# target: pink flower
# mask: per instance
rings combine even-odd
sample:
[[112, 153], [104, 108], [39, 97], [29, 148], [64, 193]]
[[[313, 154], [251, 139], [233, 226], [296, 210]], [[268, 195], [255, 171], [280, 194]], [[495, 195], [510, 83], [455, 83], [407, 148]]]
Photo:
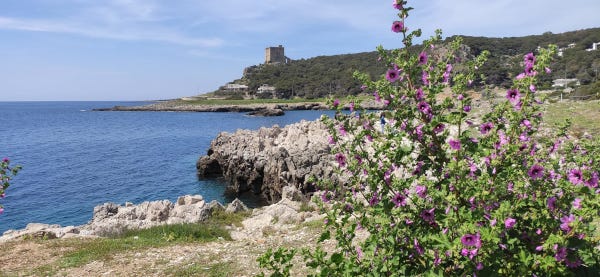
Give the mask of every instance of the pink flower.
[[335, 107], [339, 106], [340, 102], [339, 99], [335, 99], [333, 103], [334, 108]]
[[395, 9], [402, 10], [403, 8], [402, 0], [393, 0], [393, 6]]
[[421, 52], [419, 55], [418, 59], [418, 63], [419, 65], [423, 65], [427, 63], [428, 59], [427, 53], [425, 52]]
[[568, 178], [570, 182], [574, 185], [577, 185], [582, 183], [583, 181], [583, 175], [580, 169], [571, 169], [568, 174]]
[[561, 217], [560, 222], [561, 220], [560, 229], [566, 232], [570, 232], [571, 230], [571, 228], [570, 223], [574, 221], [575, 220], [575, 216], [572, 214], [568, 215], [570, 216], [565, 216]]
[[448, 143], [452, 149], [456, 150], [460, 150], [461, 146], [461, 144], [459, 140], [450, 139], [448, 142]]
[[415, 97], [417, 101], [421, 101], [422, 100], [424, 96], [424, 92], [423, 92], [422, 88], [418, 88], [415, 94]]
[[549, 74], [553, 71], [549, 68], [547, 67], [546, 66], [545, 71], [548, 75]]
[[396, 33], [403, 32], [405, 28], [404, 27], [404, 23], [401, 21], [394, 21], [392, 25], [391, 30]]
[[578, 210], [581, 209], [582, 205], [581, 204], [582, 199], [580, 198], [576, 198], [573, 202], [572, 205], [574, 206], [572, 207]]
[[480, 131], [483, 135], [487, 134], [492, 130], [494, 126], [491, 122], [489, 122], [482, 124], [480, 127]]
[[535, 164], [528, 170], [528, 174], [531, 179], [535, 180], [543, 177], [544, 175], [544, 169], [541, 165], [537, 164]]
[[446, 126], [442, 123], [440, 123], [436, 125], [433, 130], [436, 134], [438, 134], [444, 131], [445, 127]]
[[475, 235], [471, 234], [466, 234], [461, 237], [461, 242], [464, 246], [469, 247], [473, 246], [478, 247], [482, 246], [481, 245], [481, 243], [479, 234]]
[[341, 136], [346, 136], [347, 134], [347, 133], [343, 125], [340, 125], [338, 129], [340, 133]]
[[375, 91], [373, 95], [374, 95], [376, 101], [378, 102], [382, 101], [381, 100], [380, 96], [377, 91]]
[[557, 198], [555, 197], [551, 197], [547, 199], [547, 206], [549, 210], [554, 211], [556, 208], [556, 204]]
[[329, 136], [328, 139], [329, 144], [335, 144], [336, 143], [334, 138], [332, 137], [334, 136]]
[[506, 98], [512, 103], [514, 104], [520, 101], [520, 94], [518, 90], [516, 89], [509, 89], [506, 94]]
[[513, 228], [516, 223], [516, 219], [510, 218], [510, 217], [505, 220], [505, 227], [506, 229], [510, 229]]
[[342, 153], [338, 153], [337, 155], [336, 153], [336, 159], [340, 167], [345, 167], [346, 165], [346, 158]]
[[395, 82], [400, 79], [400, 71], [395, 69], [389, 69], [386, 74], [386, 79], [390, 82]]
[[406, 198], [403, 194], [399, 193], [396, 193], [392, 199], [392, 201], [395, 205], [396, 207], [405, 206], [406, 204]]
[[353, 103], [352, 101], [349, 105], [349, 108], [350, 112], [353, 112], [355, 107], [354, 101]]
[[424, 186], [417, 185], [415, 188], [415, 191], [417, 195], [421, 198], [425, 198], [426, 196], [427, 188]]
[[428, 84], [429, 86], [429, 73], [427, 71], [423, 71], [422, 74], [422, 80], [423, 84], [427, 86]]
[[433, 223], [435, 220], [435, 214], [434, 212], [435, 208], [434, 208], [427, 210], [423, 210], [420, 214], [421, 218], [425, 221], [431, 223]]

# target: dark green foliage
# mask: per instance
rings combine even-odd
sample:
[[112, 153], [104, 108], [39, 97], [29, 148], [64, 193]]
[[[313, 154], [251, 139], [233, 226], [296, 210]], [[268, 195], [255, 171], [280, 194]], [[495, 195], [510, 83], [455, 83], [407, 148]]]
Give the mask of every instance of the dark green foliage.
[[[549, 32], [539, 35], [520, 37], [498, 38], [474, 37], [463, 37], [464, 46], [462, 56], [469, 60], [486, 50], [490, 52], [489, 58], [479, 71], [486, 77], [485, 83], [491, 85], [507, 88], [512, 84], [512, 79], [522, 71], [523, 56], [530, 52], [536, 53], [538, 46], [543, 47], [554, 44], [561, 48], [565, 48], [573, 42], [577, 46], [564, 50], [563, 57], [559, 57], [551, 64], [552, 74], [542, 76], [539, 89], [550, 89], [553, 79], [562, 78], [579, 78], [583, 86], [598, 80], [598, 71], [600, 71], [600, 50], [594, 51], [585, 51], [595, 42], [600, 42], [600, 27], [558, 34], [553, 34]], [[378, 61], [378, 52], [361, 53], [330, 56], [321, 56], [308, 59], [296, 60], [288, 64], [251, 66], [246, 68], [244, 76], [239, 82], [249, 85], [251, 93], [255, 92], [261, 85], [266, 84], [277, 87], [277, 98], [292, 98], [296, 97], [310, 99], [332, 96], [356, 95], [361, 92], [360, 88], [362, 84], [352, 77], [353, 72], [358, 71], [366, 73], [373, 79], [379, 78], [385, 71], [386, 65]], [[450, 36], [441, 43], [446, 45], [455, 39]], [[410, 52], [418, 51], [421, 46], [415, 46]], [[475, 84], [482, 84], [479, 79]]]

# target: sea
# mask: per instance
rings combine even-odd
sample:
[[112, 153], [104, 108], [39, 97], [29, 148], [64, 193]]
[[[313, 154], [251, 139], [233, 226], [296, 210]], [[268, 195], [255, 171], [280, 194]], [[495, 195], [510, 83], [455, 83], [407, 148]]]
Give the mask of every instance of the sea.
[[[197, 180], [195, 164], [201, 156], [206, 154], [212, 140], [221, 132], [233, 132], [239, 129], [257, 129], [261, 127], [283, 126], [303, 120], [314, 120], [325, 114], [332, 116], [331, 111], [287, 111], [283, 117], [254, 117], [239, 113], [171, 112], [107, 112], [91, 111], [96, 108], [142, 105], [149, 102], [0, 102], [0, 159], [6, 157], [11, 160], [11, 165], [19, 165], [23, 168], [14, 179], [0, 203], [4, 206], [4, 213], [0, 215], [0, 234], [10, 229], [22, 229], [30, 222], [53, 224], [59, 224], [63, 226], [84, 224], [91, 220], [95, 206], [108, 202], [120, 204], [167, 199], [174, 202], [179, 196], [201, 194], [207, 201], [216, 200], [225, 204], [233, 200], [223, 195], [225, 185], [223, 179]], [[262, 203], [252, 195], [240, 197], [248, 206], [257, 206]]]

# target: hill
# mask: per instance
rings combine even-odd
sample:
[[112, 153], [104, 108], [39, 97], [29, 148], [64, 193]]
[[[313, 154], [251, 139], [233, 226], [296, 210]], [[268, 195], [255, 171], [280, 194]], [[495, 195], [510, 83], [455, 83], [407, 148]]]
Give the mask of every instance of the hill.
[[[362, 53], [327, 56], [296, 60], [283, 64], [264, 64], [251, 66], [245, 69], [242, 78], [230, 83], [248, 86], [242, 90], [237, 89], [233, 90], [223, 87], [213, 93], [217, 96], [235, 98], [272, 98], [301, 98], [312, 99], [335, 95], [342, 96], [360, 94], [360, 84], [352, 76], [354, 71], [366, 72], [375, 79], [385, 72], [386, 68], [378, 59], [378, 53], [374, 51]], [[552, 66], [553, 74], [543, 79], [543, 88], [550, 88], [553, 79], [566, 78], [577, 78], [582, 85], [591, 85], [597, 81], [600, 67], [600, 27], [557, 34], [548, 32], [541, 35], [518, 37], [495, 38], [463, 36], [463, 55], [468, 58], [473, 57], [485, 50], [491, 51], [490, 59], [480, 71], [487, 77], [486, 84], [507, 88], [512, 83], [512, 78], [520, 72], [523, 54], [535, 52], [538, 47], [545, 47], [550, 44], [558, 45], [560, 54]], [[259, 88], [264, 85], [274, 90], [267, 93], [259, 93]], [[453, 40], [454, 36], [444, 39], [441, 47]], [[413, 49], [418, 52], [421, 46], [417, 45]], [[596, 51], [590, 51], [596, 43]]]

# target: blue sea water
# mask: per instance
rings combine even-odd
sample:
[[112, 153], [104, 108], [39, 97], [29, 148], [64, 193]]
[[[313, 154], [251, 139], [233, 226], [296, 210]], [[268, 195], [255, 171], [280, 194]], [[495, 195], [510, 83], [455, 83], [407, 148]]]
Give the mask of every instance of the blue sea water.
[[[23, 169], [13, 180], [5, 198], [0, 200], [6, 210], [0, 217], [0, 233], [10, 229], [24, 228], [30, 222], [70, 225], [84, 224], [90, 220], [95, 206], [107, 202], [122, 204], [126, 202], [139, 203], [145, 201], [168, 199], [172, 201], [185, 194], [201, 194], [206, 200], [231, 201], [223, 196], [224, 184], [217, 180], [197, 180], [195, 166], [197, 159], [207, 151], [211, 141], [221, 131], [233, 132], [237, 129], [256, 129], [277, 124], [281, 126], [304, 120], [315, 120], [327, 111], [290, 111], [281, 117], [249, 117], [242, 113], [151, 112], [95, 112], [90, 110], [97, 108], [145, 104], [138, 102], [0, 102], [0, 158], [9, 157], [12, 163], [21, 165]], [[251, 204], [252, 198], [243, 199]]]

